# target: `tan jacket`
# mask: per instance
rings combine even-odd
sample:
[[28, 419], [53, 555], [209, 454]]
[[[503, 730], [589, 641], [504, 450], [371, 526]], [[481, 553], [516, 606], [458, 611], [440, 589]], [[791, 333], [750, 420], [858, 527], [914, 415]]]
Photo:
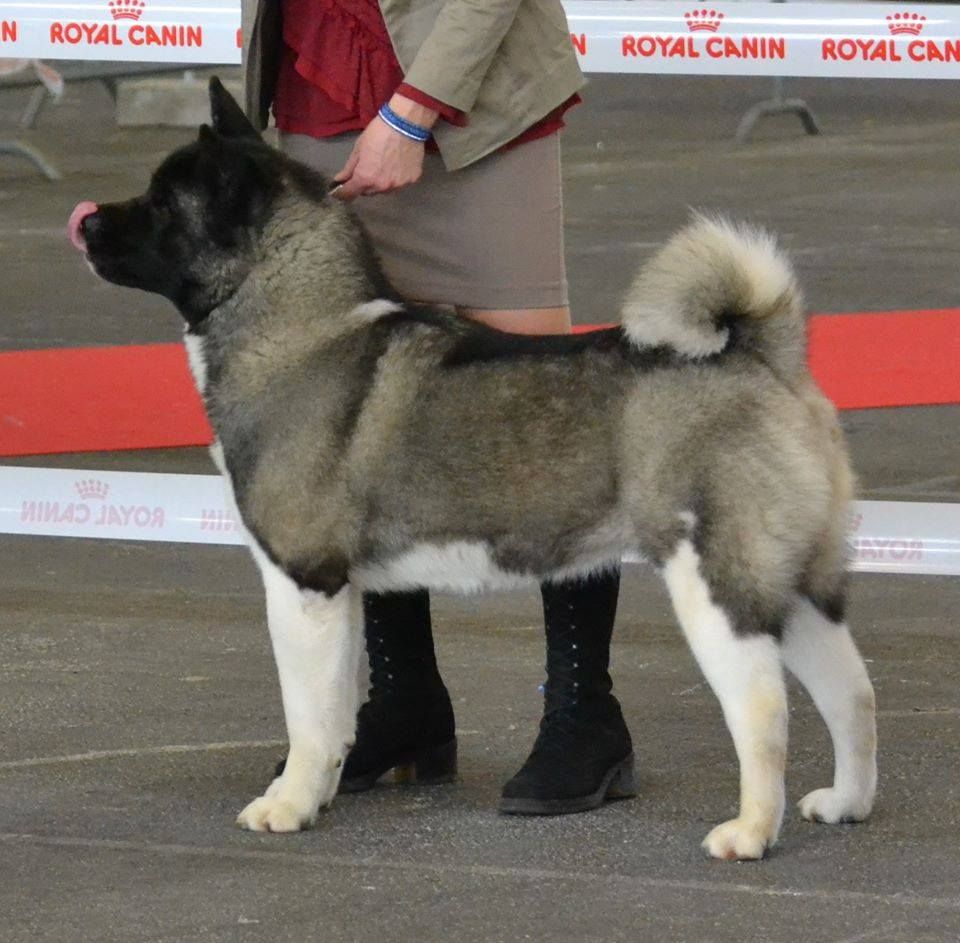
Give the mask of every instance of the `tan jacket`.
[[[449, 171], [465, 167], [511, 140], [569, 98], [585, 84], [570, 41], [569, 29], [560, 0], [379, 0], [391, 41], [408, 83], [431, 96], [468, 114], [469, 124], [460, 129], [439, 121], [433, 135]], [[274, 90], [282, 41], [280, 0], [242, 0], [244, 50], [245, 108], [251, 119], [262, 129], [267, 123]]]

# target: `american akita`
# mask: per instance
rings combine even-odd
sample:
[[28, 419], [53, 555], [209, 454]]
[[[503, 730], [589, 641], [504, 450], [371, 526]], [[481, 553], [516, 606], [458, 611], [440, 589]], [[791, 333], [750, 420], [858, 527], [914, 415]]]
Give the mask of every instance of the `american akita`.
[[229, 483], [263, 579], [291, 749], [284, 772], [238, 815], [248, 829], [287, 832], [308, 826], [336, 792], [342, 762], [354, 736], [361, 637], [356, 606], [360, 591], [424, 587], [472, 591], [597, 572], [629, 553], [644, 556], [663, 576], [683, 631], [721, 705], [741, 764], [740, 814], [709, 832], [704, 847], [719, 859], [758, 859], [776, 839], [783, 812], [788, 717], [783, 665], [807, 687], [829, 728], [837, 755], [833, 785], [812, 792], [800, 802], [804, 817], [829, 822], [863, 819], [870, 812], [876, 787], [874, 694], [844, 620], [846, 545], [852, 478], [835, 412], [810, 379], [805, 360], [805, 319], [792, 272], [768, 235], [699, 217], [646, 265], [629, 291], [621, 326], [569, 338], [505, 335], [429, 307], [405, 304], [389, 287], [352, 212], [330, 195], [328, 181], [267, 146], [216, 80], [210, 85], [214, 126], [162, 162], [144, 196], [111, 205], [80, 204], [71, 218], [70, 235], [102, 278], [169, 297], [186, 320], [186, 345], [217, 439], [213, 453]]

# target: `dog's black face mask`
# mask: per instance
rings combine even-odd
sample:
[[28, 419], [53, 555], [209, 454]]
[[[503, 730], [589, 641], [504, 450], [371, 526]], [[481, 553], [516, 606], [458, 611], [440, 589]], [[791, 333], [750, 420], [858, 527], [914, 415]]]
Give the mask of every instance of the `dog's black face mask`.
[[171, 154], [154, 173], [146, 194], [127, 201], [99, 206], [79, 222], [79, 237], [97, 274], [116, 284], [161, 294], [172, 301], [191, 325], [200, 323], [212, 309], [232, 294], [250, 266], [255, 234], [268, 217], [273, 201], [282, 188], [279, 156], [267, 146], [217, 80], [211, 82], [212, 127], [202, 126], [197, 140]]

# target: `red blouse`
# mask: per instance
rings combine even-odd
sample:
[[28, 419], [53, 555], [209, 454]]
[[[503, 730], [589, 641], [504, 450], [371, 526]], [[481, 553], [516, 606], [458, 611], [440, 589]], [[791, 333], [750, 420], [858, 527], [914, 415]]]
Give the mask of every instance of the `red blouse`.
[[[437, 111], [442, 119], [460, 127], [468, 123], [467, 115], [403, 82], [403, 73], [393, 49], [377, 0], [283, 0], [283, 39], [284, 43], [273, 105], [277, 127], [284, 132], [305, 134], [320, 138], [363, 129], [375, 116], [381, 105], [396, 92]], [[581, 99], [576, 95], [505, 146], [511, 147], [555, 132], [564, 126], [563, 114]]]

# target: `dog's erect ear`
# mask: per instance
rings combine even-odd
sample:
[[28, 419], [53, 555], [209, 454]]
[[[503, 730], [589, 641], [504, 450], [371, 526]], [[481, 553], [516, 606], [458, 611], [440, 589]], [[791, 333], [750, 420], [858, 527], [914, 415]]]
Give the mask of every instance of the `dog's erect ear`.
[[214, 146], [218, 143], [219, 138], [215, 131], [207, 124], [203, 124], [199, 127], [198, 136], [198, 140], [200, 144], [208, 148]]
[[256, 147], [237, 146], [236, 139], [223, 134], [216, 128], [202, 123], [198, 135], [199, 150], [193, 165], [193, 177], [211, 210], [207, 221], [209, 234], [217, 244], [223, 246], [235, 244], [238, 230], [252, 225], [267, 209], [273, 197], [283, 186], [275, 167], [274, 152], [266, 146]]
[[224, 137], [239, 137], [260, 139], [260, 135], [247, 118], [236, 101], [224, 87], [217, 77], [211, 77], [209, 85], [209, 91], [213, 129]]

